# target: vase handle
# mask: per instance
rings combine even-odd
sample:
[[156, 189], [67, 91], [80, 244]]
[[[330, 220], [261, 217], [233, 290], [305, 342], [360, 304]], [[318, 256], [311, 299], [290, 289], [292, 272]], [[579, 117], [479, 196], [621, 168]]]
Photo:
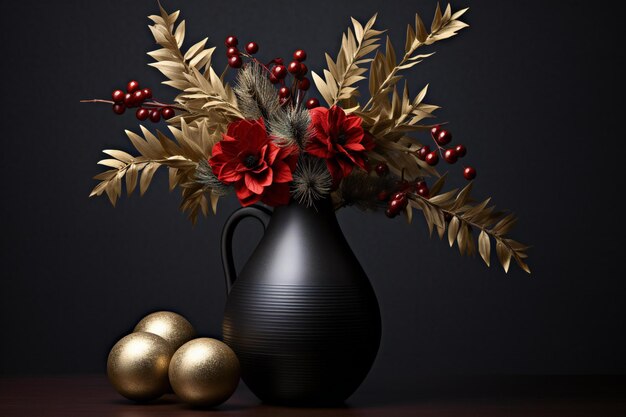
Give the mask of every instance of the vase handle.
[[272, 213], [269, 209], [254, 204], [253, 206], [243, 207], [235, 211], [227, 220], [222, 231], [221, 244], [221, 253], [226, 283], [227, 294], [230, 293], [232, 287], [237, 277], [232, 247], [232, 243], [235, 230], [238, 224], [244, 219], [249, 217], [257, 219], [263, 226], [265, 232], [271, 218]]

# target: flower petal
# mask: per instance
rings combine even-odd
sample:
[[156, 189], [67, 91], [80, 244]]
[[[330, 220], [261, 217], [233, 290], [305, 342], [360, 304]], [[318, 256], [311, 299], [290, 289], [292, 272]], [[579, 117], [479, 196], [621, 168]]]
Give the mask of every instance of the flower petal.
[[261, 196], [257, 194], [251, 192], [243, 183], [236, 187], [236, 191], [237, 197], [243, 206], [247, 206], [255, 203], [260, 200]]
[[359, 142], [355, 143], [347, 143], [343, 145], [343, 149], [344, 148], [347, 150], [355, 152], [361, 152], [366, 150], [366, 148]]
[[339, 165], [335, 159], [328, 159], [327, 162], [327, 167], [331, 176], [333, 179], [333, 188], [336, 188], [343, 177], [343, 173]]
[[253, 174], [246, 172], [244, 176], [245, 184], [246, 187], [252, 192], [256, 194], [262, 194], [264, 190], [264, 187], [258, 183], [256, 179], [253, 175]]
[[220, 166], [218, 170], [217, 175], [219, 180], [225, 183], [231, 184], [235, 182], [240, 180], [242, 176], [242, 172], [235, 169], [238, 163], [238, 160], [232, 160]]
[[281, 151], [281, 148], [273, 143], [270, 142], [267, 149], [265, 159], [269, 165], [272, 165]]
[[267, 167], [263, 172], [254, 175], [254, 179], [259, 185], [263, 187], [267, 187], [271, 185], [275, 180], [274, 170], [270, 167]]
[[276, 183], [282, 183], [289, 182], [293, 180], [292, 170], [290, 168], [288, 164], [282, 161], [278, 161], [280, 162], [275, 163], [273, 167], [273, 181]]
[[328, 142], [322, 142], [318, 137], [314, 137], [307, 143], [306, 152], [312, 155], [322, 158], [331, 158], [334, 152], [328, 150]]

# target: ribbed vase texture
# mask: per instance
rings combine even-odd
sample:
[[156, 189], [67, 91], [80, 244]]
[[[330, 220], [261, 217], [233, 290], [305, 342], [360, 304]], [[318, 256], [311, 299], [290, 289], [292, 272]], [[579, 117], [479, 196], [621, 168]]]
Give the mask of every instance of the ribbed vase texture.
[[367, 375], [378, 351], [381, 329], [379, 308], [376, 297], [367, 277], [343, 236], [329, 202], [324, 202], [316, 208], [306, 208], [294, 203], [276, 209], [263, 238], [235, 281], [228, 298], [223, 325], [224, 341], [236, 352], [241, 364], [243, 380], [258, 397], [267, 402], [291, 405], [321, 405], [342, 402], [355, 391]]

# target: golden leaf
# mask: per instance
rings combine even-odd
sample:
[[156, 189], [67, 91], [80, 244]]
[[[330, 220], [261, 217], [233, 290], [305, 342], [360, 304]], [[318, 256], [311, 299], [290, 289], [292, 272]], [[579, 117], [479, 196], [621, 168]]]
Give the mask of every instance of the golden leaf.
[[160, 164], [156, 162], [149, 162], [143, 170], [140, 180], [140, 195], [143, 196], [147, 189], [156, 171], [160, 166]]
[[376, 50], [379, 46], [377, 36], [383, 32], [372, 29], [377, 17], [375, 14], [363, 27], [356, 19], [351, 18], [354, 30], [349, 28], [342, 38], [341, 47], [335, 62], [327, 53], [326, 58], [328, 69], [323, 71], [324, 78], [312, 71], [313, 80], [318, 90], [329, 106], [337, 105], [342, 101], [347, 101], [357, 96], [358, 92], [354, 84], [363, 79], [362, 74], [367, 70], [359, 66], [370, 61], [365, 57]]
[[125, 166], [125, 163], [116, 159], [105, 159], [97, 162], [97, 164], [119, 169]]
[[137, 165], [135, 164], [131, 164], [128, 168], [126, 174], [126, 181], [127, 195], [131, 195], [135, 188], [137, 183], [138, 173]]
[[118, 160], [126, 163], [131, 162], [134, 158], [133, 156], [123, 151], [117, 150], [111, 150], [107, 149], [102, 151], [102, 152], [111, 156]]
[[507, 273], [510, 265], [511, 253], [509, 249], [505, 245], [502, 241], [498, 240], [496, 243], [496, 252], [499, 260], [506, 274]]
[[451, 220], [449, 225], [448, 228], [448, 238], [450, 247], [452, 247], [454, 243], [456, 240], [458, 233], [460, 224], [459, 219], [458, 217], [454, 216]]
[[180, 126], [180, 120], [185, 120], [195, 127], [204, 120], [210, 121], [217, 131], [225, 131], [226, 127], [229, 122], [242, 116], [237, 107], [236, 99], [229, 86], [218, 77], [211, 66], [211, 58], [215, 47], [206, 49], [206, 38], [192, 45], [184, 54], [181, 50], [185, 35], [185, 21], [176, 26], [179, 11], [169, 14], [161, 7], [161, 16], [149, 16], [154, 23], [150, 28], [154, 38], [161, 48], [147, 53], [158, 62], [149, 64], [164, 74], [168, 78], [163, 83], [182, 91], [175, 99], [180, 114], [168, 120], [169, 125]]
[[488, 234], [483, 230], [481, 230], [478, 240], [479, 244], [479, 252], [485, 263], [490, 267], [490, 240]]
[[[459, 192], [454, 191], [440, 194], [428, 199], [415, 194], [409, 194], [409, 201], [413, 207], [421, 209], [427, 222], [431, 236], [432, 230], [436, 226], [440, 237], [444, 237], [446, 226], [444, 218], [446, 214], [452, 217], [447, 226], [448, 242], [451, 247], [457, 242], [461, 254], [473, 255], [477, 249], [486, 264], [490, 266], [491, 238], [495, 241], [498, 258], [506, 271], [508, 271], [512, 257], [525, 272], [530, 273], [530, 269], [523, 260], [527, 257], [526, 251], [529, 247], [513, 240], [505, 237], [502, 231], [507, 231], [514, 222], [513, 215], [504, 216], [502, 212], [496, 212], [493, 206], [488, 208], [489, 198], [477, 204], [473, 204], [470, 195], [473, 183], [470, 183]], [[477, 241], [478, 247], [472, 237], [471, 229], [477, 229], [479, 233]]]

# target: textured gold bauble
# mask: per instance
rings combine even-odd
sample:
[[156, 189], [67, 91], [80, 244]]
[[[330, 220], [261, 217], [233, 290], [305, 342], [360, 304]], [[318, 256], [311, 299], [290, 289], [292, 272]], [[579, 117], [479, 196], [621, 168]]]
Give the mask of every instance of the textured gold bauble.
[[240, 365], [235, 353], [225, 344], [217, 340], [208, 338], [198, 338], [185, 344], [175, 352], [170, 363], [169, 373], [170, 383], [174, 391], [181, 400], [194, 405], [211, 406], [219, 405], [228, 399], [236, 389], [240, 379]]
[[134, 328], [133, 332], [146, 332], [155, 334], [163, 338], [170, 343], [174, 351], [188, 341], [195, 337], [195, 331], [192, 325], [182, 316], [176, 313], [168, 311], [160, 311], [148, 315], [141, 320]]
[[126, 336], [116, 343], [109, 354], [107, 364], [107, 374], [111, 383], [120, 394], [129, 399], [139, 401], [144, 401], [156, 399], [168, 391], [169, 387], [168, 380], [169, 363], [174, 351], [170, 344], [163, 338], [154, 334], [145, 332], [137, 332]]

